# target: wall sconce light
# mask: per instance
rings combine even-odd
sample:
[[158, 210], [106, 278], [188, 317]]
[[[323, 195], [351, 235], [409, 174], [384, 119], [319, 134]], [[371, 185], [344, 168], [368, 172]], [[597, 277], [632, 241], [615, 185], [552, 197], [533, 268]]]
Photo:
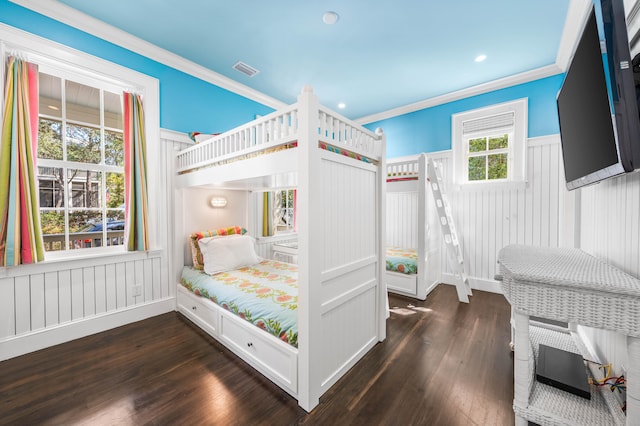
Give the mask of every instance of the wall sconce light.
[[224, 208], [227, 204], [227, 199], [223, 197], [212, 197], [210, 200], [210, 206], [214, 208]]

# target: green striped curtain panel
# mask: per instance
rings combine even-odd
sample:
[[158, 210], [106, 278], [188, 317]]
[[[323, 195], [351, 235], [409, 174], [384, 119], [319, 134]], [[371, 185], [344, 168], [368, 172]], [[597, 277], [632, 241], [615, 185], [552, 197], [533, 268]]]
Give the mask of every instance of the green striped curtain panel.
[[44, 260], [44, 245], [40, 226], [37, 182], [35, 177], [37, 150], [38, 120], [38, 70], [37, 65], [10, 56], [7, 67], [0, 153], [0, 266], [9, 266], [34, 263]]
[[143, 107], [140, 95], [125, 92], [123, 97], [124, 105], [124, 137], [125, 171], [125, 195], [126, 199], [125, 230], [126, 246], [128, 251], [144, 251], [149, 249], [148, 234], [147, 211], [148, 206], [146, 162], [146, 146]]
[[273, 236], [274, 232], [272, 216], [273, 204], [273, 192], [263, 192], [263, 217], [262, 236]]

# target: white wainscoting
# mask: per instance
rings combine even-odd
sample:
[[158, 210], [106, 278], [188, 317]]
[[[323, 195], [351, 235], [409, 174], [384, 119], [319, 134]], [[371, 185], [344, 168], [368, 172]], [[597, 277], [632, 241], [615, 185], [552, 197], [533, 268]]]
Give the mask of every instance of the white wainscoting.
[[[171, 267], [167, 259], [173, 259], [173, 248], [168, 237], [169, 223], [173, 223], [173, 204], [168, 204], [168, 200], [173, 200], [173, 144], [185, 145], [186, 136], [162, 131], [161, 140], [149, 140], [149, 147], [157, 147], [156, 163], [150, 175], [154, 176], [154, 182], [149, 187], [150, 215], [152, 250], [148, 252], [122, 253], [113, 255], [44, 262], [39, 264], [0, 268], [0, 360], [10, 358], [174, 310], [175, 306], [175, 282], [169, 279]], [[140, 285], [140, 296], [134, 295], [134, 289]]]
[[314, 219], [325, 221], [319, 228], [325, 231], [318, 238], [318, 246], [313, 249], [317, 256], [311, 256], [312, 262], [318, 262], [319, 268], [309, 268], [320, 272], [320, 277], [310, 273], [311, 284], [316, 286], [315, 292], [322, 301], [320, 310], [322, 334], [320, 348], [332, 347], [331, 351], [325, 352], [319, 368], [322, 380], [323, 389], [327, 389], [377, 342], [378, 297], [380, 284], [376, 225], [379, 205], [377, 200], [379, 175], [376, 169], [368, 164], [326, 153], [321, 162], [321, 176], [327, 177], [323, 184], [316, 187], [318, 191], [314, 198]]
[[[161, 251], [145, 253], [125, 254], [106, 257], [5, 268], [0, 277], [0, 359], [6, 359], [76, 338], [121, 325], [131, 319], [135, 320], [172, 310], [174, 305], [173, 295], [169, 287], [167, 277], [163, 270], [166, 264]], [[149, 305], [162, 301], [153, 308], [148, 307], [140, 317], [130, 311], [120, 319], [116, 315], [143, 305]], [[140, 295], [135, 295], [135, 289], [139, 285]]]
[[[640, 277], [640, 173], [634, 173], [604, 181], [596, 185], [580, 189], [580, 229], [580, 248], [622, 270], [636, 277]], [[617, 375], [628, 366], [625, 337], [616, 333], [580, 327], [580, 332], [590, 340], [598, 357], [605, 362], [611, 362]]]
[[[413, 192], [392, 192], [388, 190], [387, 194], [386, 231], [386, 242], [387, 246], [405, 247], [414, 248], [418, 247], [418, 193], [417, 189]], [[388, 183], [387, 188], [394, 184]]]
[[[282, 243], [290, 243], [297, 242], [297, 235], [293, 234], [285, 235], [278, 235], [271, 237], [261, 237], [256, 240], [256, 251], [257, 255], [263, 258], [268, 259], [275, 259], [274, 254], [272, 248], [273, 244]], [[282, 259], [281, 260], [279, 256], [276, 260], [286, 261], [290, 261], [293, 259]]]
[[[429, 154], [430, 157], [442, 162], [443, 168], [444, 189], [450, 202], [464, 257], [466, 273], [469, 277], [472, 288], [496, 292], [502, 292], [494, 277], [498, 269], [496, 261], [499, 250], [508, 244], [523, 244], [537, 246], [558, 247], [560, 240], [560, 226], [563, 207], [567, 202], [561, 198], [570, 196], [564, 187], [564, 181], [559, 134], [545, 137], [529, 139], [527, 151], [527, 181], [525, 185], [488, 184], [472, 188], [452, 185], [452, 162], [451, 151]], [[453, 282], [445, 246], [442, 245], [443, 279], [447, 282]]]

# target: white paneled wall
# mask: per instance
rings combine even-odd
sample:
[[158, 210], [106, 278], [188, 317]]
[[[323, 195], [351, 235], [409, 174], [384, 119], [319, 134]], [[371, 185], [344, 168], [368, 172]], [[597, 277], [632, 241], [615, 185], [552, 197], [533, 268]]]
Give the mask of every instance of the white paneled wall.
[[[31, 272], [12, 268], [4, 278], [0, 278], [0, 298], [2, 321], [0, 321], [0, 340], [33, 332], [133, 307], [137, 305], [169, 297], [170, 293], [167, 279], [161, 275], [162, 267], [162, 259], [159, 253], [112, 256], [98, 259], [43, 265]], [[140, 296], [134, 295], [136, 285], [140, 290]]]
[[[581, 198], [580, 248], [636, 277], [640, 277], [640, 174], [638, 172], [601, 182], [597, 185], [579, 189]], [[592, 343], [597, 354], [601, 359], [612, 363], [618, 375], [628, 365], [625, 337], [615, 333], [581, 327], [580, 331], [587, 335]]]
[[[184, 264], [188, 266], [192, 262], [188, 236], [195, 232], [209, 230], [213, 230], [224, 227], [239, 226], [249, 229], [247, 215], [248, 195], [247, 191], [235, 191], [207, 188], [196, 187], [181, 189], [183, 202], [181, 207], [182, 213], [182, 230], [178, 231], [179, 223], [175, 228], [180, 234], [181, 244], [184, 249]], [[224, 197], [227, 201], [227, 205], [223, 208], [212, 208], [209, 203], [212, 197]]]
[[[500, 288], [493, 278], [497, 271], [497, 254], [502, 247], [511, 244], [521, 244], [556, 247], [560, 245], [560, 226], [563, 207], [567, 203], [561, 198], [569, 196], [564, 186], [559, 139], [559, 134], [546, 137], [529, 139], [527, 151], [527, 183], [518, 185], [500, 184], [493, 185], [488, 184], [473, 188], [454, 186], [452, 180], [452, 163], [450, 151], [430, 155], [434, 160], [442, 162], [443, 167], [444, 189], [450, 201], [465, 260], [465, 268], [473, 288], [499, 292]], [[450, 269], [447, 265], [447, 256], [443, 256], [443, 267], [445, 281]], [[441, 252], [446, 253], [444, 245]]]
[[[321, 228], [325, 230], [324, 252], [319, 259], [323, 272], [340, 266], [361, 260], [376, 253], [376, 199], [374, 195], [377, 189], [376, 174], [371, 171], [345, 165], [339, 162], [324, 161], [321, 174], [324, 178], [324, 184], [322, 196], [323, 219], [324, 223]], [[359, 235], [355, 240], [352, 235]]]
[[170, 265], [168, 261], [174, 250], [167, 232], [173, 222], [173, 204], [168, 204], [173, 198], [174, 161], [173, 152], [174, 139], [182, 141], [174, 143], [183, 146], [185, 137], [177, 134], [174, 138], [172, 132], [163, 132], [163, 140], [148, 141], [151, 146], [157, 146], [158, 152], [155, 157], [159, 164], [153, 164], [149, 175], [154, 177], [149, 187], [150, 217], [152, 250], [145, 252], [135, 252], [44, 262], [39, 264], [5, 268], [0, 268], [0, 360], [16, 356], [173, 310], [175, 306], [175, 284], [169, 279]]
[[[256, 251], [257, 255], [263, 258], [268, 259], [273, 259], [274, 257], [272, 248], [273, 244], [280, 243], [292, 243], [297, 241], [297, 236], [291, 235], [281, 235], [283, 236], [278, 236], [266, 238], [261, 238], [257, 239], [256, 244]], [[288, 261], [292, 261], [293, 259], [279, 258], [275, 260]]]
[[311, 224], [323, 221], [323, 225], [318, 228], [324, 231], [314, 234], [313, 246], [309, 247], [309, 265], [310, 295], [315, 295], [322, 301], [319, 307], [321, 338], [318, 347], [333, 347], [331, 351], [325, 353], [320, 368], [323, 389], [327, 389], [377, 341], [376, 320], [379, 314], [378, 303], [379, 286], [378, 229], [378, 196], [379, 174], [372, 165], [326, 153], [321, 160], [319, 175], [325, 177], [312, 193], [315, 201], [310, 208]]
[[399, 247], [418, 248], [418, 194], [417, 190], [413, 192], [390, 192], [389, 189], [394, 183], [387, 183], [388, 190], [387, 194], [386, 229], [386, 245]]

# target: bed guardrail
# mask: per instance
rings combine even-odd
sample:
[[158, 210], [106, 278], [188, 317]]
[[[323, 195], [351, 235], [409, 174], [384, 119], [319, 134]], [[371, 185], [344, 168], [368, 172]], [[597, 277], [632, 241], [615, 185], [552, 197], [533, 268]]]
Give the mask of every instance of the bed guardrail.
[[325, 107], [320, 107], [319, 112], [319, 137], [321, 142], [325, 142], [335, 147], [340, 148], [369, 159], [376, 163], [386, 153], [382, 153], [382, 146], [379, 136], [346, 118], [339, 115]]
[[[181, 151], [177, 155], [177, 170], [179, 174], [225, 162], [252, 154], [293, 143], [298, 141], [299, 135], [299, 120], [301, 104], [297, 103], [211, 138]], [[318, 110], [318, 134], [319, 142], [331, 145], [341, 152], [345, 151], [366, 158], [372, 162], [379, 162], [383, 155], [381, 137], [350, 120], [337, 114], [321, 106]]]
[[410, 159], [391, 163], [387, 163], [387, 179], [402, 179], [419, 178], [419, 165], [417, 159]]
[[286, 108], [260, 118], [183, 150], [177, 154], [177, 172], [179, 173], [208, 166], [215, 163], [228, 160], [279, 146], [296, 140], [298, 136], [298, 114], [297, 103]]

